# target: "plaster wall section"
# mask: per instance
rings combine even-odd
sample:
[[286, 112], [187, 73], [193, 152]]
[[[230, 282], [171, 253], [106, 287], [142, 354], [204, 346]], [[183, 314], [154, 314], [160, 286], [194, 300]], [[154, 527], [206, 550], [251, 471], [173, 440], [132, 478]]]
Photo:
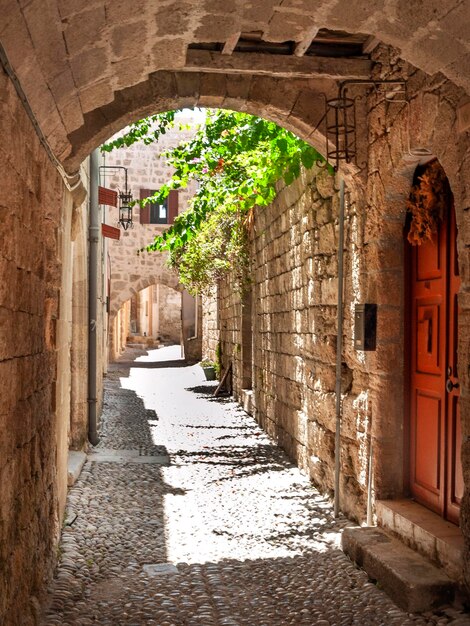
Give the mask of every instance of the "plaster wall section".
[[181, 335], [181, 292], [175, 290], [163, 284], [157, 284], [154, 290], [154, 320], [158, 313], [158, 324], [157, 331], [161, 341], [169, 343], [180, 343]]
[[117, 312], [112, 323], [112, 334], [110, 348], [110, 356], [111, 360], [116, 360], [121, 355], [125, 348], [130, 329], [131, 313], [131, 304], [129, 299]]
[[[76, 450], [84, 450], [87, 445], [88, 417], [88, 384], [87, 380], [88, 362], [88, 265], [87, 260], [88, 212], [82, 209], [81, 211], [74, 210], [72, 221], [72, 241], [71, 245], [72, 265], [72, 295], [71, 299], [72, 313], [71, 377], [71, 395], [70, 399], [71, 409], [69, 441], [70, 448]], [[82, 168], [82, 175], [88, 187], [88, 160]]]
[[40, 144], [14, 88], [4, 73], [0, 72], [0, 157], [1, 161], [0, 210], [3, 226], [0, 236], [0, 380], [3, 386], [0, 401], [0, 557], [0, 622], [6, 626], [36, 623], [41, 594], [53, 568], [65, 501], [67, 436], [70, 413], [68, 394], [70, 389], [71, 279], [66, 277], [71, 261], [65, 250], [70, 250], [72, 201], [57, 172]]

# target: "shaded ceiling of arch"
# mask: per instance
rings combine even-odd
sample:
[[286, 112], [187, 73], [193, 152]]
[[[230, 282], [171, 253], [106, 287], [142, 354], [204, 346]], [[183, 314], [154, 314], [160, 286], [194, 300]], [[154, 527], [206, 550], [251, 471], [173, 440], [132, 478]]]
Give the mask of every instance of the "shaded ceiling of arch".
[[[257, 111], [257, 99], [265, 115], [306, 136], [301, 127], [314, 124], [316, 114], [309, 112], [307, 101], [322, 92], [332, 92], [340, 79], [368, 78], [372, 69], [368, 54], [380, 40], [397, 48], [402, 58], [429, 74], [440, 72], [470, 94], [470, 4], [460, 0], [413, 2], [401, 0], [391, 3], [384, 0], [273, 0], [242, 1], [202, 0], [198, 2], [167, 0], [157, 3], [147, 0], [1, 0], [0, 42], [45, 136], [58, 158], [72, 171], [89, 150], [116, 130], [141, 115], [165, 108], [173, 101], [174, 106], [222, 106]], [[273, 102], [256, 92], [274, 89]], [[305, 92], [308, 96], [295, 108]], [[174, 87], [168, 87], [170, 75]], [[283, 106], [282, 97], [290, 104]]]

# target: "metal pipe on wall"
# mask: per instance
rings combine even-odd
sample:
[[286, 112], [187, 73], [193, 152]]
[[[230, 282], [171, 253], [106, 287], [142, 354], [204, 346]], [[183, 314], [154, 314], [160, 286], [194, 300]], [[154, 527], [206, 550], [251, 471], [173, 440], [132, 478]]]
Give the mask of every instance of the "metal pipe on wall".
[[370, 434], [369, 457], [368, 477], [367, 500], [367, 526], [372, 526], [373, 524], [372, 496], [373, 472], [373, 446], [372, 433]]
[[97, 430], [97, 311], [98, 297], [97, 288], [98, 266], [99, 224], [98, 188], [99, 184], [99, 151], [95, 150], [90, 154], [89, 227], [88, 277], [89, 281], [88, 306], [89, 315], [88, 324], [88, 437], [92, 445], [96, 445], [100, 442]]
[[339, 233], [338, 252], [338, 294], [337, 317], [337, 335], [336, 358], [336, 383], [335, 387], [336, 401], [335, 453], [334, 506], [334, 515], [338, 518], [340, 507], [340, 500], [339, 496], [340, 480], [341, 442], [341, 392], [342, 370], [343, 330], [343, 286], [344, 280], [343, 276], [344, 254], [344, 221], [345, 199], [345, 187], [344, 180], [340, 179]]

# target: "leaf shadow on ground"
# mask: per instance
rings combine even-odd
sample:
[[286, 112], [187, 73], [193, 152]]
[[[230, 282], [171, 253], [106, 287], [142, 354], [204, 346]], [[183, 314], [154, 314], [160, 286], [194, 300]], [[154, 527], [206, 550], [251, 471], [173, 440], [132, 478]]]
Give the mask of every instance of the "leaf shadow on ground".
[[199, 397], [203, 398], [208, 401], [212, 402], [216, 402], [220, 404], [224, 404], [233, 403], [234, 401], [233, 397], [228, 392], [224, 391], [218, 396], [214, 396], [213, 394], [217, 388], [218, 382], [216, 384], [212, 384], [198, 385], [193, 387], [185, 388], [185, 392], [186, 391], [197, 394]]
[[218, 481], [239, 479], [271, 472], [280, 472], [292, 469], [294, 465], [286, 458], [281, 458], [271, 444], [259, 444], [254, 446], [221, 446], [216, 449], [203, 449], [197, 452], [181, 450], [174, 453], [173, 457], [178, 459], [178, 463], [200, 463], [205, 465], [226, 466], [232, 469], [232, 475], [219, 478]]

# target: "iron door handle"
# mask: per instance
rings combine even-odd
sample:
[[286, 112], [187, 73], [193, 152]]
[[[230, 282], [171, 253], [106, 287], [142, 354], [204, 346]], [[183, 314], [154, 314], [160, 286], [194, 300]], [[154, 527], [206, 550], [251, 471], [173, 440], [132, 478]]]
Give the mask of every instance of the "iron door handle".
[[460, 387], [460, 385], [458, 382], [454, 384], [450, 378], [446, 380], [446, 390], [449, 394], [450, 393], [455, 389]]

